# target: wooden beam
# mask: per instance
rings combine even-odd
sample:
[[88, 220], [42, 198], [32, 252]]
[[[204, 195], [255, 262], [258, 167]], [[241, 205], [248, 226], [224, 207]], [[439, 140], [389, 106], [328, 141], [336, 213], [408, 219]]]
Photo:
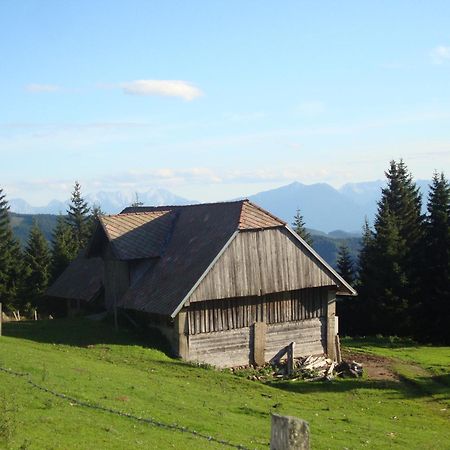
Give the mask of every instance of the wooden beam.
[[253, 361], [255, 365], [260, 366], [264, 365], [265, 361], [265, 352], [266, 336], [266, 332], [267, 326], [265, 322], [255, 322], [253, 325]]
[[335, 328], [336, 320], [335, 322], [336, 302], [336, 291], [330, 290], [328, 294], [326, 309], [326, 327], [327, 331], [326, 336], [326, 344], [327, 354], [329, 358], [334, 360], [336, 357], [336, 348], [335, 341], [336, 332]]

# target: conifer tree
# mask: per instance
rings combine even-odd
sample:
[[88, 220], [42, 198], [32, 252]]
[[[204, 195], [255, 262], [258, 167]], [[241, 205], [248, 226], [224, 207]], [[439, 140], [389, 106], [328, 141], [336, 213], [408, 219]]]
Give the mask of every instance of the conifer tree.
[[89, 226], [90, 229], [89, 238], [91, 237], [95, 230], [99, 217], [105, 214], [102, 210], [100, 205], [94, 204], [91, 209], [90, 221]]
[[21, 250], [19, 244], [13, 236], [10, 220], [8, 203], [2, 189], [0, 187], [0, 302], [4, 304], [5, 309], [14, 309], [17, 304], [17, 297], [21, 279], [23, 266], [22, 267]]
[[425, 228], [424, 249], [424, 276], [422, 294], [422, 309], [421, 313], [422, 327], [422, 337], [443, 343], [450, 343], [450, 185], [443, 173], [435, 173], [431, 182], [427, 208], [427, 215]]
[[51, 277], [54, 281], [65, 269], [76, 256], [77, 254], [77, 248], [75, 243], [70, 225], [67, 222], [62, 215], [58, 216], [56, 225], [52, 237], [52, 247], [51, 254], [52, 258], [51, 267]]
[[81, 187], [78, 181], [76, 181], [74, 187], [71, 198], [71, 203], [67, 211], [68, 215], [68, 224], [70, 225], [77, 252], [86, 245], [90, 235], [90, 210], [87, 203], [83, 197], [81, 191]]
[[292, 222], [292, 226], [294, 230], [307, 244], [312, 245], [313, 241], [311, 236], [309, 232], [306, 230], [304, 220], [299, 208], [297, 208], [296, 213], [294, 217], [294, 221]]
[[[358, 302], [356, 298], [352, 297], [347, 297], [339, 298], [338, 296], [336, 304], [336, 312], [339, 318], [339, 324], [340, 332], [345, 335], [352, 335], [359, 334], [359, 323], [356, 319], [358, 310]], [[337, 261], [336, 264], [338, 273], [350, 284], [354, 286], [355, 278], [355, 274], [354, 265], [347, 244], [342, 244], [339, 248]]]
[[26, 247], [24, 254], [25, 272], [23, 294], [23, 301], [27, 308], [35, 307], [47, 289], [50, 278], [50, 269], [51, 257], [48, 244], [39, 226], [34, 222], [30, 231]]
[[340, 275], [351, 285], [353, 285], [355, 280], [355, 275], [354, 266], [347, 244], [343, 244], [339, 247], [338, 254], [336, 264], [337, 270]]
[[363, 310], [367, 310], [369, 322], [368, 332], [380, 332], [386, 334], [411, 334], [415, 331], [412, 326], [414, 317], [419, 306], [420, 297], [421, 272], [420, 267], [421, 245], [423, 233], [423, 218], [421, 214], [421, 195], [404, 163], [391, 161], [389, 169], [386, 173], [387, 185], [382, 191], [375, 220], [374, 232], [367, 243], [363, 243], [359, 272], [360, 277], [358, 289]]
[[375, 316], [371, 293], [374, 287], [374, 274], [373, 255], [374, 235], [366, 217], [363, 227], [362, 233], [361, 246], [356, 264], [356, 271], [354, 285], [358, 293], [357, 299], [346, 299], [339, 308], [340, 322], [344, 331], [351, 335], [359, 335], [374, 334], [374, 314]]

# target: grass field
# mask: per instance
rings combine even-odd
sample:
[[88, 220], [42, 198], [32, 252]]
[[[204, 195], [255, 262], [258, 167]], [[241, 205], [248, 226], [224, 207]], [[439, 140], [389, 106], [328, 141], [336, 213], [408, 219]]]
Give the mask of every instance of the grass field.
[[[192, 430], [250, 448], [267, 448], [270, 435], [270, 414], [274, 412], [298, 416], [310, 422], [313, 449], [448, 449], [450, 440], [448, 371], [450, 348], [416, 347], [408, 343], [381, 341], [348, 340], [344, 343], [351, 351], [375, 354], [391, 358], [386, 360], [403, 375], [401, 380], [344, 379], [327, 382], [274, 381], [264, 384], [240, 378], [229, 372], [193, 366], [171, 358], [147, 341], [126, 330], [115, 333], [108, 325], [80, 319], [4, 324], [4, 336], [0, 338], [0, 367], [28, 373], [34, 383], [91, 404], [95, 404], [171, 424], [176, 423]], [[35, 388], [24, 378], [0, 371], [0, 447], [15, 449], [168, 449], [227, 448], [190, 434], [158, 427], [83, 406]]]

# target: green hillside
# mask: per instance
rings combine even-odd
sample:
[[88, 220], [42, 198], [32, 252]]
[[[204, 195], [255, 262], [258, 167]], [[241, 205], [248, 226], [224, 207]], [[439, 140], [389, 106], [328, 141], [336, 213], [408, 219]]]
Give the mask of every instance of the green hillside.
[[10, 213], [11, 222], [14, 234], [18, 238], [22, 245], [27, 242], [28, 235], [34, 221], [36, 221], [42, 230], [46, 238], [50, 243], [51, 239], [52, 231], [56, 224], [57, 219], [58, 215], [46, 214], [38, 214], [34, 215], [28, 214], [22, 214]]
[[[416, 375], [412, 374], [407, 383], [398, 380], [348, 379], [329, 382], [275, 381], [265, 384], [239, 377], [226, 370], [220, 371], [183, 363], [151, 347], [155, 341], [146, 341], [125, 330], [115, 333], [107, 324], [78, 319], [14, 323], [5, 324], [0, 343], [0, 447], [12, 449], [166, 449], [170, 448], [189, 449], [227, 448], [222, 444], [202, 438], [200, 434], [247, 448], [267, 448], [270, 437], [270, 416], [272, 412], [293, 415], [306, 419], [310, 423], [313, 449], [369, 448], [374, 449], [448, 449], [449, 436], [448, 395], [428, 389], [430, 385], [442, 386], [433, 382], [433, 373], [421, 368], [420, 379], [423, 385], [413, 383]], [[426, 361], [427, 365], [437, 363], [449, 349], [443, 348], [434, 352]], [[365, 343], [351, 342], [352, 349], [363, 349]], [[376, 351], [376, 343], [371, 343], [370, 351]], [[400, 358], [409, 352], [406, 346]], [[149, 423], [149, 419], [157, 421], [159, 425]], [[414, 355], [425, 352], [416, 349]]]

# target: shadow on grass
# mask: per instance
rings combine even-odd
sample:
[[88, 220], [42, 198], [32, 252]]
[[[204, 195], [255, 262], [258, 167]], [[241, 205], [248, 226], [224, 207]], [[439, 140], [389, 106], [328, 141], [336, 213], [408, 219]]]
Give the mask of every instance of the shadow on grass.
[[116, 331], [111, 323], [107, 321], [92, 321], [85, 318], [78, 318], [74, 319], [60, 319], [33, 321], [11, 322], [3, 324], [3, 335], [43, 343], [67, 345], [77, 347], [87, 347], [91, 345], [105, 344], [106, 345], [136, 345], [159, 350], [169, 356], [173, 356], [168, 342], [162, 334], [156, 329], [132, 329], [122, 326]]
[[409, 378], [401, 377], [399, 381], [393, 380], [344, 379], [336, 379], [328, 382], [324, 381], [313, 382], [299, 381], [292, 382], [286, 381], [270, 381], [265, 383], [266, 385], [289, 392], [299, 394], [308, 394], [329, 392], [332, 393], [346, 393], [358, 390], [376, 390], [385, 391], [386, 398], [396, 399], [401, 398], [407, 398], [411, 399], [422, 398], [427, 398], [438, 401], [450, 401], [448, 384], [448, 378], [444, 381], [435, 379], [440, 377], [431, 377], [419, 376], [421, 377]]

